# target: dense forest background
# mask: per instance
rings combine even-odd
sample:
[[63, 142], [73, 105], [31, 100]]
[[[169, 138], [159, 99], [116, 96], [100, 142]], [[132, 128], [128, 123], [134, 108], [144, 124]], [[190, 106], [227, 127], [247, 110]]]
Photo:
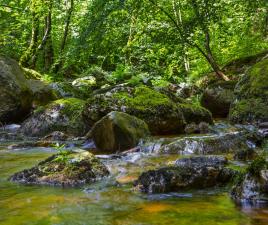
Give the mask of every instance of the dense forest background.
[[163, 85], [169, 82], [178, 82], [196, 79], [208, 72], [214, 70], [216, 75], [223, 79], [229, 79], [220, 69], [231, 60], [258, 53], [268, 48], [268, 0], [262, 0], [131, 0], [2, 0], [0, 6], [0, 53], [17, 59], [23, 67], [34, 69], [42, 73], [49, 80], [59, 80], [77, 76], [86, 75], [91, 69], [106, 71], [111, 82], [116, 82], [124, 80], [134, 83], [150, 79], [154, 85]]

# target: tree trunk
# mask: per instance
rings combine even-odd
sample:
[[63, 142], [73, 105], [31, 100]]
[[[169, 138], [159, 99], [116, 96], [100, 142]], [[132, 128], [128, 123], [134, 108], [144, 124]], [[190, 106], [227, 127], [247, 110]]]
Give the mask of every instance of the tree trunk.
[[35, 68], [35, 61], [34, 59], [31, 63], [32, 57], [36, 54], [38, 38], [39, 34], [39, 17], [38, 12], [37, 14], [35, 10], [36, 8], [36, 2], [33, 0], [32, 3], [32, 25], [32, 29], [31, 40], [30, 44], [28, 48], [21, 57], [20, 60], [20, 64], [24, 67], [28, 67]]
[[45, 69], [47, 72], [53, 63], [54, 59], [54, 53], [53, 49], [52, 36], [51, 32], [52, 28], [52, 0], [51, 2], [51, 6], [48, 13], [46, 20], [46, 30], [48, 31], [47, 38], [44, 51], [45, 63]]
[[[70, 0], [70, 6], [67, 11], [67, 16], [65, 22], [65, 26], [64, 33], [61, 44], [60, 51], [60, 52], [64, 52], [63, 51], [65, 47], [68, 34], [69, 30], [69, 26], [71, 21], [71, 18], [73, 10], [73, 0]], [[66, 1], [66, 5], [68, 5], [68, 1]]]
[[214, 71], [218, 77], [219, 78], [223, 80], [228, 81], [229, 79], [223, 72], [220, 68], [215, 59], [212, 53], [210, 46], [210, 36], [208, 30], [206, 30], [205, 33], [205, 45], [206, 53], [203, 53], [208, 62], [211, 66]]
[[52, 69], [52, 72], [57, 73], [60, 69], [61, 68], [63, 63], [63, 59], [62, 55], [64, 51], [66, 44], [67, 39], [69, 31], [69, 28], [71, 20], [73, 10], [74, 6], [74, 1], [72, 0], [70, 0], [70, 6], [68, 9], [68, 0], [66, 0], [67, 13], [65, 23], [64, 29], [64, 33], [62, 39], [59, 52], [59, 57], [57, 61], [54, 65]]
[[36, 50], [32, 56], [32, 62], [34, 62], [35, 63], [37, 59], [39, 51], [44, 50], [44, 58], [45, 70], [49, 70], [47, 69], [52, 65], [53, 61], [53, 50], [51, 33], [52, 27], [52, 6], [53, 2], [54, 1], [50, 0], [48, 9], [48, 13], [46, 17], [45, 18], [45, 28], [42, 40], [40, 44], [38, 46]]

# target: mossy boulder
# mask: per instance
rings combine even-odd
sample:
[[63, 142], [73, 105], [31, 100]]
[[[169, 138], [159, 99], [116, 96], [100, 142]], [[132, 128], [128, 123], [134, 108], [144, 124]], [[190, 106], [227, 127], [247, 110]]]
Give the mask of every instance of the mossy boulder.
[[32, 105], [35, 109], [38, 105], [39, 106], [45, 105], [52, 101], [57, 99], [57, 96], [55, 92], [50, 88], [48, 84], [39, 80], [35, 80], [31, 79], [27, 81], [31, 90], [33, 94], [33, 100]]
[[90, 184], [104, 177], [109, 175], [109, 172], [105, 166], [92, 154], [86, 151], [82, 151], [77, 153], [64, 151], [58, 154], [51, 156], [37, 165], [29, 169], [26, 169], [11, 176], [9, 180], [16, 182], [27, 184], [38, 184], [58, 186], [78, 186], [86, 184]]
[[235, 88], [235, 97], [230, 109], [229, 118], [231, 122], [238, 123], [248, 123], [263, 122], [268, 121], [268, 59], [265, 59], [260, 62], [254, 65], [247, 73], [238, 83]]
[[214, 117], [227, 117], [229, 112], [230, 106], [233, 100], [234, 96], [234, 89], [237, 82], [235, 81], [218, 81], [208, 86], [204, 91], [201, 97], [201, 105], [210, 111]]
[[234, 186], [232, 189], [231, 194], [232, 198], [236, 201], [240, 203], [244, 203], [247, 202], [253, 204], [268, 204], [268, 163], [265, 158], [266, 157], [260, 156], [254, 160], [248, 167], [245, 172], [241, 173]]
[[268, 56], [268, 50], [264, 51], [254, 55], [251, 55], [233, 60], [225, 65], [223, 68], [223, 71], [228, 74], [238, 75], [241, 74], [245, 73], [247, 69], [263, 59]]
[[1, 104], [0, 113], [0, 123], [17, 122], [21, 121], [29, 113], [31, 109], [32, 97], [32, 93], [30, 88], [25, 77], [24, 76], [23, 72], [18, 64], [15, 60], [1, 56], [0, 57], [0, 100]]
[[67, 135], [80, 136], [84, 135], [88, 130], [89, 128], [82, 115], [82, 113], [85, 103], [85, 101], [79, 99], [73, 98], [67, 98], [65, 99], [60, 99], [52, 102], [45, 106], [38, 107], [33, 114], [27, 119], [23, 123], [21, 127], [20, 131], [26, 135], [31, 136], [44, 136], [54, 131], [61, 131], [67, 134]]
[[136, 188], [141, 191], [149, 194], [156, 193], [162, 193], [183, 191], [191, 189], [201, 189], [226, 184], [231, 181], [231, 180], [234, 175], [234, 171], [225, 167], [227, 163], [227, 159], [223, 157], [219, 156], [195, 156], [197, 157], [185, 158], [177, 160], [173, 166], [166, 167], [154, 170], [152, 170], [142, 173], [141, 175], [135, 183]]
[[184, 103], [180, 104], [178, 104], [178, 106], [182, 113], [184, 117], [186, 124], [194, 123], [198, 124], [202, 122], [205, 122], [209, 124], [213, 124], [213, 121], [211, 113], [208, 110], [201, 106], [196, 104]]
[[122, 112], [114, 112], [116, 111], [110, 113], [104, 117], [94, 125], [90, 133], [96, 145], [99, 150], [107, 151], [111, 152], [122, 151], [135, 147], [139, 142], [141, 138], [144, 138], [149, 135], [148, 125], [143, 121], [135, 117]]
[[[226, 64], [222, 69], [224, 73], [228, 76], [228, 78], [235, 82], [236, 80], [236, 82], [246, 73], [248, 69], [268, 56], [268, 52], [267, 50], [257, 54], [235, 59]], [[219, 82], [219, 80], [215, 72], [211, 72], [207, 74], [206, 74], [199, 79], [196, 83], [200, 88], [204, 90], [209, 86]]]
[[[88, 100], [84, 114], [88, 119], [89, 123], [93, 124], [111, 111], [121, 111], [137, 117], [143, 120], [147, 123], [150, 130], [153, 134], [161, 134], [184, 133], [184, 128], [186, 123], [193, 119], [200, 122], [206, 118], [205, 122], [212, 122], [211, 115], [206, 110], [201, 107], [199, 108], [186, 104], [176, 103], [166, 95], [158, 92], [146, 86], [138, 86], [134, 88], [132, 87], [120, 85], [113, 88], [106, 92], [94, 95]], [[207, 118], [202, 116], [206, 114]]]

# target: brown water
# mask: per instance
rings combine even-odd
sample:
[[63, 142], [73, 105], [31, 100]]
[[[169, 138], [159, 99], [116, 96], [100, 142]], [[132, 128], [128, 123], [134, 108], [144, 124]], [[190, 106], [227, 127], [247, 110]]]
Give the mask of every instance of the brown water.
[[[168, 164], [179, 157], [176, 156], [141, 156], [137, 155], [128, 160], [114, 160], [108, 163], [110, 169], [113, 174], [113, 177], [104, 181], [91, 186], [80, 188], [60, 188], [52, 187], [20, 185], [15, 183], [8, 182], [7, 179], [12, 173], [30, 167], [53, 153], [53, 152], [42, 149], [27, 149], [29, 150], [11, 151], [0, 150], [0, 225], [15, 225], [20, 224], [31, 225], [36, 224], [40, 225], [51, 224], [59, 225], [63, 224], [72, 225], [80, 224], [91, 225], [104, 225], [108, 224], [115, 225], [173, 224], [184, 225], [268, 225], [268, 208], [258, 209], [246, 208], [242, 209], [236, 206], [229, 197], [226, 191], [222, 190], [215, 190], [199, 191], [192, 193], [180, 193], [164, 195], [152, 195], [148, 196], [133, 191], [129, 182], [133, 181], [142, 171], [162, 165]], [[115, 185], [114, 179], [121, 183], [121, 185]]]

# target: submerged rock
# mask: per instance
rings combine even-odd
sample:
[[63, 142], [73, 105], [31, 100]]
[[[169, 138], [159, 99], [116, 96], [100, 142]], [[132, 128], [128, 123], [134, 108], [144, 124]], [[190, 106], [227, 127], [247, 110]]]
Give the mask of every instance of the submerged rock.
[[235, 97], [233, 102], [231, 106], [229, 117], [230, 121], [234, 123], [249, 123], [268, 122], [268, 94], [267, 90], [268, 86], [268, 59], [265, 59], [260, 62], [256, 64], [250, 69], [248, 71], [246, 75], [240, 80], [236, 86], [235, 91]]
[[166, 167], [155, 170], [151, 170], [147, 172], [142, 173], [141, 175], [135, 183], [136, 188], [143, 192], [148, 193], [160, 193], [175, 192], [190, 189], [199, 189], [211, 187], [218, 185], [222, 185], [230, 182], [235, 173], [235, 172], [230, 169], [223, 167], [227, 162], [227, 158], [216, 156], [198, 156], [196, 157], [192, 157], [188, 159], [181, 159], [177, 160], [174, 166], [170, 167]]
[[213, 116], [218, 117], [227, 117], [229, 112], [230, 106], [233, 100], [234, 96], [234, 90], [236, 82], [236, 81], [219, 81], [217, 82], [212, 84], [207, 87], [202, 95], [201, 100], [201, 105], [206, 108], [211, 112]]
[[68, 152], [65, 151], [58, 154], [52, 156], [41, 162], [36, 166], [33, 167], [14, 174], [8, 179], [11, 181], [27, 184], [40, 184], [60, 186], [77, 186], [87, 184], [91, 184], [97, 180], [109, 175], [109, 172], [105, 166], [92, 154], [86, 151], [83, 151], [78, 153]]
[[131, 116], [125, 113], [115, 111], [110, 113], [104, 117], [93, 126], [90, 132], [90, 136], [92, 137], [97, 148], [100, 150], [112, 152], [121, 151], [135, 147], [139, 142], [140, 139], [145, 137], [149, 135], [148, 125], [143, 121], [133, 116]]
[[82, 115], [83, 108], [85, 104], [83, 100], [72, 98], [66, 99], [60, 99], [52, 102], [45, 106], [39, 107], [34, 113], [34, 114], [24, 121], [21, 127], [20, 131], [24, 134], [30, 136], [42, 137], [54, 131], [60, 131], [65, 133], [68, 135], [79, 136], [83, 136], [87, 132], [89, 128]]
[[0, 100], [1, 104], [0, 113], [0, 123], [15, 122], [20, 121], [24, 119], [26, 115], [30, 113], [32, 100], [32, 93], [30, 88], [25, 77], [24, 76], [23, 72], [20, 67], [16, 61], [9, 58], [4, 57], [0, 56]]
[[234, 200], [241, 203], [247, 203], [256, 204], [263, 203], [268, 204], [268, 165], [267, 161], [263, 158], [262, 157], [258, 157], [257, 159], [252, 162], [249, 166], [247, 170], [247, 173], [243, 174], [240, 175], [240, 179], [237, 180], [237, 182], [233, 188], [231, 192], [231, 195]]
[[210, 114], [206, 109], [189, 104], [183, 103], [176, 103], [166, 95], [158, 92], [145, 86], [139, 86], [135, 88], [123, 85], [119, 85], [104, 92], [95, 95], [88, 100], [86, 108], [84, 112], [85, 117], [87, 117], [89, 122], [93, 124], [111, 111], [121, 111], [137, 117], [143, 120], [147, 123], [150, 130], [153, 134], [162, 134], [183, 133], [184, 131], [185, 124], [193, 122], [199, 123], [203, 121], [205, 122], [212, 123], [212, 119]]

